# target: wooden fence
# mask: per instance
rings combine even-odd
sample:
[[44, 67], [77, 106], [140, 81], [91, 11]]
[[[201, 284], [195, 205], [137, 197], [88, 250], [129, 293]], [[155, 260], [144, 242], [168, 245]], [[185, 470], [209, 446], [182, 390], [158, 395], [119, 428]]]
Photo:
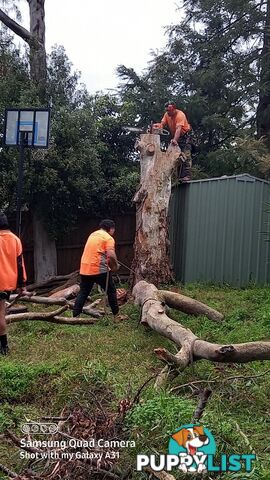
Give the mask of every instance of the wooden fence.
[[[90, 233], [98, 228], [99, 220], [90, 217], [82, 216], [78, 221], [76, 228], [71, 231], [60, 241], [57, 242], [57, 269], [58, 275], [64, 275], [79, 269], [81, 257], [85, 243]], [[134, 212], [129, 212], [122, 215], [112, 217], [116, 224], [116, 231], [115, 235], [116, 245], [116, 252], [120, 262], [130, 267], [133, 259], [133, 245], [135, 233], [135, 227], [136, 221]], [[34, 281], [33, 235], [32, 220], [30, 214], [24, 214], [22, 221], [22, 240], [28, 280], [30, 282]], [[122, 276], [128, 276], [130, 271], [122, 266], [118, 273]], [[9, 224], [14, 232], [15, 223], [12, 218]]]

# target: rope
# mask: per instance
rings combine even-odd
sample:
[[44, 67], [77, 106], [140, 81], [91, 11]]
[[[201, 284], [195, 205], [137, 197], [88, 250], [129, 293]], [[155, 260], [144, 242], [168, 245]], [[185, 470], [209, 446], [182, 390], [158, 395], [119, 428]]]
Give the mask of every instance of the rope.
[[106, 316], [107, 314], [106, 304], [107, 300], [108, 290], [109, 276], [110, 272], [107, 266], [106, 282], [105, 286], [104, 299], [104, 312]]
[[118, 263], [122, 266], [127, 269], [131, 272], [135, 274], [135, 271], [123, 263], [118, 260]]

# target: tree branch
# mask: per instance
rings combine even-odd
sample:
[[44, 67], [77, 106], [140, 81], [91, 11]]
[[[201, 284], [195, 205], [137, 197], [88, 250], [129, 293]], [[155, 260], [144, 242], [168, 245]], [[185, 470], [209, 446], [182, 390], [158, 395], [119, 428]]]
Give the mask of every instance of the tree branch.
[[160, 292], [165, 302], [168, 306], [182, 311], [187, 314], [191, 314], [196, 316], [201, 315], [205, 315], [211, 320], [218, 322], [223, 321], [224, 317], [221, 313], [198, 301], [184, 295], [169, 291], [161, 290]]
[[[23, 320], [40, 320], [53, 321], [53, 317], [57, 315], [59, 315], [68, 309], [68, 306], [66, 305], [54, 311], [46, 313], [42, 312], [30, 312], [18, 314], [8, 315], [6, 317], [7, 324], [13, 323], [16, 322]], [[54, 323], [58, 323], [60, 322], [56, 322]]]
[[195, 386], [196, 385], [204, 383], [208, 384], [213, 383], [225, 383], [229, 381], [230, 382], [233, 380], [248, 380], [262, 377], [269, 373], [270, 369], [269, 369], [264, 372], [260, 374], [252, 375], [247, 375], [233, 376], [222, 378], [207, 379], [191, 381], [191, 382], [180, 385], [177, 386], [170, 389], [170, 393], [171, 393], [178, 390], [182, 388]]
[[[205, 341], [196, 336], [193, 332], [177, 322], [169, 318], [160, 306], [159, 292], [155, 286], [144, 281], [140, 281], [135, 286], [132, 293], [137, 304], [142, 306], [142, 314], [143, 322], [147, 324], [154, 330], [172, 341], [179, 347], [184, 347], [185, 351], [185, 359], [189, 350], [189, 360], [185, 363], [190, 364], [201, 359], [205, 359], [216, 362], [227, 363], [245, 363], [257, 360], [270, 360], [270, 342], [261, 341], [228, 345], [216, 344]], [[161, 352], [159, 348], [157, 352], [162, 354], [164, 360], [167, 355], [170, 362], [176, 363], [176, 365], [179, 369], [179, 356], [170, 354], [164, 349]]]
[[0, 464], [0, 471], [1, 471], [5, 474], [9, 476], [9, 478], [16, 478], [19, 476], [14, 472], [10, 470], [10, 469], [6, 467], [2, 464]]
[[1, 21], [11, 30], [16, 34], [19, 36], [29, 44], [34, 40], [34, 38], [28, 30], [27, 30], [12, 19], [1, 9], [0, 10], [0, 21]]

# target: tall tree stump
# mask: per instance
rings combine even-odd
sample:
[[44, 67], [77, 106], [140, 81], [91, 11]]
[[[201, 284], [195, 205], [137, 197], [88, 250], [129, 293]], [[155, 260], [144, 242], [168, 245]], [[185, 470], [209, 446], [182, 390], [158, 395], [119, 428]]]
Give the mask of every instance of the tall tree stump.
[[133, 200], [136, 205], [136, 229], [134, 249], [134, 258], [132, 268], [133, 271], [131, 281], [133, 285], [143, 279], [148, 281], [157, 285], [161, 283], [169, 283], [173, 277], [169, 254], [168, 221], [168, 210], [171, 191], [171, 175], [178, 162], [180, 151], [180, 147], [170, 145], [166, 152], [160, 151], [160, 136], [155, 134], [142, 134], [137, 142], [135, 146], [140, 152], [141, 176], [141, 181], [139, 189], [135, 195]]

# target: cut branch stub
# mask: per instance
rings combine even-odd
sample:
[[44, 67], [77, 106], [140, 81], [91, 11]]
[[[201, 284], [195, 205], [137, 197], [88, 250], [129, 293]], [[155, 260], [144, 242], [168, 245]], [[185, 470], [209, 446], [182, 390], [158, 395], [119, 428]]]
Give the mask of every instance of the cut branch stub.
[[146, 148], [146, 155], [153, 156], [155, 152], [155, 145], [151, 143], [152, 144], [148, 144]]

